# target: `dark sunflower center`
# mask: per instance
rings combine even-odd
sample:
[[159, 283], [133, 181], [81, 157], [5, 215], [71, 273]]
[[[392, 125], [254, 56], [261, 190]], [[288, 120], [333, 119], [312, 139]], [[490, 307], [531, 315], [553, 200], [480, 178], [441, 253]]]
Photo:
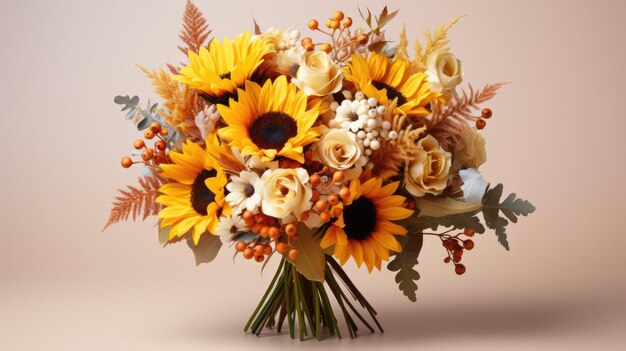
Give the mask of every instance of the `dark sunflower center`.
[[203, 215], [207, 215], [207, 208], [210, 203], [214, 201], [216, 195], [208, 189], [205, 183], [206, 179], [216, 176], [217, 172], [214, 170], [204, 170], [196, 176], [192, 185], [191, 192], [190, 201], [193, 208], [197, 213]]
[[360, 197], [344, 208], [343, 213], [345, 226], [344, 230], [348, 238], [359, 241], [367, 239], [374, 232], [377, 216], [376, 208], [371, 200], [365, 197]]
[[257, 146], [263, 149], [273, 149], [280, 150], [289, 139], [297, 135], [297, 123], [292, 117], [287, 114], [280, 112], [268, 112], [257, 118], [252, 124], [249, 129], [250, 138]]
[[390, 101], [396, 98], [398, 99], [397, 102], [397, 106], [400, 106], [406, 103], [407, 101], [406, 97], [399, 92], [399, 91], [392, 87], [384, 83], [377, 81], [372, 81], [372, 85], [378, 89], [379, 90], [386, 89], [386, 94], [388, 98]]
[[220, 78], [223, 79], [230, 79], [231, 77], [231, 72], [227, 72], [225, 73], [220, 75]]

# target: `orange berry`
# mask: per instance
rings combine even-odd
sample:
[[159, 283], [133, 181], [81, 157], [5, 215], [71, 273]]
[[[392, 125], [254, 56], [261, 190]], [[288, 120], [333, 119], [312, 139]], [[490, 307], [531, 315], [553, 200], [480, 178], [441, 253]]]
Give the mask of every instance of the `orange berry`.
[[254, 218], [255, 214], [252, 212], [248, 210], [247, 210], [243, 213], [242, 218], [245, 220]]
[[321, 195], [319, 191], [315, 189], [313, 189], [311, 199], [312, 202], [317, 202], [320, 198]]
[[471, 237], [475, 235], [475, 230], [471, 228], [465, 228], [464, 231], [464, 235], [469, 236], [467, 237]]
[[332, 48], [330, 44], [326, 43], [324, 43], [320, 45], [320, 50], [326, 52], [326, 53], [330, 53]]
[[254, 255], [257, 256], [261, 256], [264, 254], [265, 250], [265, 246], [260, 244], [256, 244], [258, 245], [255, 245], [253, 251], [254, 249]]
[[145, 139], [150, 140], [154, 138], [155, 137], [155, 133], [148, 129], [144, 133], [144, 137]]
[[256, 222], [254, 218], [247, 218], [249, 219], [244, 219], [244, 221], [247, 227], [252, 227], [255, 223], [256, 225]]
[[167, 128], [163, 128], [160, 130], [160, 134], [163, 135], [167, 135], [169, 132]]
[[260, 233], [261, 230], [263, 226], [261, 223], [254, 223], [250, 229], [255, 233]]
[[469, 240], [465, 240], [463, 245], [464, 249], [468, 250], [472, 250], [475, 246], [475, 245], [473, 241], [468, 239]]
[[157, 140], [159, 141], [155, 142], [155, 147], [159, 150], [165, 150], [167, 146], [165, 142], [162, 140]]
[[466, 267], [462, 264], [456, 264], [455, 266], [455, 270], [456, 274], [461, 275], [465, 273], [466, 271]]
[[290, 250], [288, 255], [290, 260], [294, 261], [297, 260], [298, 256], [298, 250], [294, 248]]
[[333, 181], [336, 182], [342, 182], [345, 178], [345, 173], [342, 171], [338, 171], [333, 174]]
[[145, 146], [145, 142], [143, 140], [139, 139], [136, 139], [133, 144], [134, 148], [138, 150], [143, 148]]
[[318, 174], [314, 174], [309, 177], [309, 182], [310, 182], [312, 186], [316, 186], [320, 184], [321, 180], [321, 178]]
[[289, 224], [285, 227], [285, 231], [288, 236], [293, 236], [297, 234], [297, 227], [293, 224]]
[[339, 199], [338, 196], [333, 194], [333, 195], [328, 196], [328, 204], [330, 204], [330, 206], [334, 206], [338, 204], [339, 203]]
[[328, 202], [327, 202], [323, 200], [318, 200], [315, 205], [315, 207], [319, 212], [326, 210], [328, 207]]
[[133, 162], [131, 158], [127, 156], [126, 156], [121, 159], [121, 164], [123, 168], [130, 168], [132, 166]]
[[301, 40], [301, 44], [304, 46], [306, 46], [306, 44], [312, 43], [312, 39], [310, 37], [306, 37]]
[[325, 22], [325, 26], [328, 28], [331, 28], [333, 18], [332, 20], [332, 18], [328, 18]]
[[332, 18], [330, 23], [331, 25], [330, 29], [331, 27], [334, 30], [338, 29], [340, 26], [340, 21], [334, 18]]
[[247, 246], [244, 241], [237, 241], [235, 245], [235, 248], [237, 252], [243, 252]]
[[345, 187], [340, 190], [339, 195], [344, 200], [349, 198], [351, 194], [349, 188]]
[[269, 237], [269, 235], [270, 227], [266, 226], [263, 226], [260, 231], [260, 233], [261, 237], [265, 238]]
[[310, 211], [306, 211], [308, 212], [303, 212], [301, 216], [301, 220], [304, 221], [308, 220], [310, 216]]
[[342, 11], [338, 10], [333, 13], [333, 18], [339, 21], [342, 21], [340, 20], [344, 19], [344, 13]]
[[264, 261], [265, 259], [266, 258], [262, 255], [260, 256], [256, 256], [254, 257], [256, 262], [260, 263]]
[[243, 253], [243, 257], [246, 259], [251, 259], [254, 255], [254, 250], [251, 248], [248, 247], [244, 249]]
[[272, 239], [276, 239], [280, 237], [281, 233], [279, 228], [275, 227], [270, 227], [269, 232], [269, 237]]
[[314, 44], [309, 42], [302, 46], [306, 49], [305, 50], [309, 51], [313, 51], [315, 48]]
[[151, 123], [149, 127], [150, 131], [151, 131], [155, 134], [159, 133], [160, 132], [162, 128], [160, 124], [160, 123], [157, 122], [155, 121]]
[[142, 153], [141, 156], [144, 161], [149, 161], [154, 157], [154, 153], [153, 150], [149, 149], [145, 149]]
[[283, 243], [284, 242], [280, 242], [276, 244], [276, 251], [280, 254], [282, 254], [286, 252], [288, 248], [287, 244]]
[[273, 251], [271, 246], [269, 245], [265, 245], [264, 251], [264, 255], [266, 255], [266, 256], [271, 254], [272, 252]]
[[320, 213], [320, 219], [321, 221], [326, 223], [330, 221], [331, 217], [329, 212], [328, 211], [324, 211]]
[[265, 219], [265, 218], [264, 214], [260, 213], [259, 213], [255, 215], [255, 219], [257, 223], [263, 223]]
[[480, 130], [484, 129], [486, 126], [486, 121], [484, 119], [480, 119], [476, 121], [476, 128]]
[[342, 20], [342, 24], [344, 28], [348, 28], [352, 26], [353, 22], [351, 18], [349, 17], [347, 17]]
[[338, 217], [342, 215], [343, 209], [341, 208], [337, 207], [333, 209], [333, 215], [334, 217]]
[[492, 117], [493, 113], [491, 109], [487, 108], [486, 108], [481, 111], [482, 118], [488, 119]]
[[319, 25], [318, 21], [314, 19], [312, 19], [308, 21], [308, 28], [311, 30], [317, 30]]

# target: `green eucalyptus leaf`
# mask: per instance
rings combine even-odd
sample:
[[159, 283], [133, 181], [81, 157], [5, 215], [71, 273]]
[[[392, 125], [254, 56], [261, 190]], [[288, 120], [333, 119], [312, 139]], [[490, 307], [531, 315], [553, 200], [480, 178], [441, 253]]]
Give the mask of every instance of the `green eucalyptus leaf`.
[[301, 221], [297, 228], [297, 232], [298, 240], [292, 240], [293, 247], [298, 250], [298, 256], [296, 261], [289, 259], [287, 250], [283, 256], [283, 258], [289, 261], [296, 267], [297, 271], [303, 275], [309, 280], [313, 281], [324, 282], [324, 277], [326, 264], [326, 260], [324, 252], [320, 245], [320, 240], [314, 236], [315, 232], [307, 227]]
[[217, 255], [222, 245], [222, 243], [219, 237], [210, 233], [206, 232], [200, 238], [198, 244], [194, 244], [193, 240], [190, 235], [186, 235], [186, 240], [188, 245], [194, 254], [196, 265], [199, 265], [203, 263], [208, 263], [212, 261]]

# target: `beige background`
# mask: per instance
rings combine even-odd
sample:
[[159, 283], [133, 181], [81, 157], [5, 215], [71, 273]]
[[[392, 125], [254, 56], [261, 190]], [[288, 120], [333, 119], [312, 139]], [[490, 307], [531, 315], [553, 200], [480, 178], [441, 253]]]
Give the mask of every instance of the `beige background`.
[[[453, 50], [464, 62], [467, 80], [478, 86], [499, 80], [512, 81], [490, 105], [495, 113], [486, 130], [490, 159], [483, 172], [488, 180], [505, 183], [505, 191], [514, 191], [536, 204], [537, 212], [509, 229], [512, 252], [504, 252], [490, 231], [478, 239], [476, 249], [465, 257], [469, 273], [459, 278], [442, 262], [443, 250], [434, 238], [427, 241], [420, 260], [419, 302], [413, 305], [400, 294], [389, 271], [370, 275], [348, 263], [347, 270], [379, 311], [387, 333], [362, 336], [355, 340], [296, 343], [284, 336], [260, 338], [241, 334], [241, 327], [271, 277], [259, 275], [259, 266], [249, 262], [232, 263], [230, 251], [224, 250], [215, 263], [197, 268], [185, 245], [161, 249], [152, 222], [122, 224], [100, 234], [115, 188], [134, 182], [135, 172], [121, 169], [117, 164], [138, 135], [112, 102], [114, 94], [137, 94], [144, 99], [156, 97], [134, 62], [153, 68], [183, 59], [176, 47], [184, 1], [64, 1], [3, 1], [0, 5], [1, 60], [0, 123], [2, 159], [0, 166], [0, 223], [3, 227], [0, 248], [0, 348], [7, 350], [92, 350], [159, 349], [195, 350], [292, 347], [313, 348], [372, 349], [381, 347], [434, 349], [618, 349], [626, 340], [623, 332], [626, 327], [623, 221], [625, 205], [623, 132], [626, 128], [623, 104], [625, 3], [621, 1], [391, 1], [391, 8], [401, 8], [400, 16], [387, 30], [394, 37], [404, 21], [413, 37], [462, 13], [470, 14], [451, 33]], [[324, 19], [337, 7], [358, 18], [355, 1], [198, 1], [218, 38], [250, 28], [253, 14], [263, 27], [300, 25], [303, 30], [309, 17]], [[378, 0], [359, 3], [380, 10]]]

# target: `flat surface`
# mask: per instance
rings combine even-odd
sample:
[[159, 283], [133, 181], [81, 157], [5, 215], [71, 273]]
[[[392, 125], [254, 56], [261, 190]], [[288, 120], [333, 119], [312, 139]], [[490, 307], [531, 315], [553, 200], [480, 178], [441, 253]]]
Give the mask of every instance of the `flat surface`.
[[[100, 233], [116, 188], [135, 183], [136, 173], [119, 168], [118, 162], [138, 136], [112, 101], [115, 94], [139, 95], [143, 101], [156, 100], [148, 81], [133, 64], [156, 68], [183, 60], [176, 48], [184, 1], [157, 2], [144, 0], [80, 1], [0, 1], [0, 107], [0, 148], [3, 152], [0, 167], [0, 350], [151, 350], [274, 349], [278, 347], [359, 349], [472, 349], [489, 350], [622, 349], [626, 339], [626, 276], [624, 272], [624, 132], [626, 125], [622, 104], [626, 56], [624, 43], [626, 3], [619, 1], [393, 1], [392, 8], [401, 8], [398, 18], [387, 30], [393, 40], [405, 21], [411, 38], [462, 13], [470, 14], [451, 30], [452, 51], [464, 61], [465, 81], [477, 86], [496, 81], [511, 81], [489, 106], [495, 112], [485, 131], [489, 162], [481, 169], [486, 179], [533, 202], [538, 211], [508, 229], [512, 251], [502, 250], [491, 231], [476, 239], [476, 248], [463, 257], [469, 272], [458, 278], [451, 267], [442, 263], [444, 251], [434, 238], [427, 238], [420, 258], [418, 303], [410, 303], [396, 288], [393, 274], [387, 271], [370, 275], [348, 263], [345, 269], [379, 312], [386, 334], [364, 334], [356, 340], [298, 342], [269, 333], [260, 338], [241, 334], [242, 327], [270, 280], [269, 273], [260, 277], [258, 264], [231, 260], [232, 253], [225, 249], [213, 264], [195, 268], [191, 253], [184, 244], [161, 249], [157, 241], [154, 222], [122, 224]], [[338, 7], [358, 19], [355, 2], [243, 1], [198, 1], [217, 37], [232, 35], [252, 26], [253, 15], [262, 27], [299, 25], [302, 32], [310, 16], [322, 20]], [[361, 2], [374, 10], [381, 9], [378, 0]]]

